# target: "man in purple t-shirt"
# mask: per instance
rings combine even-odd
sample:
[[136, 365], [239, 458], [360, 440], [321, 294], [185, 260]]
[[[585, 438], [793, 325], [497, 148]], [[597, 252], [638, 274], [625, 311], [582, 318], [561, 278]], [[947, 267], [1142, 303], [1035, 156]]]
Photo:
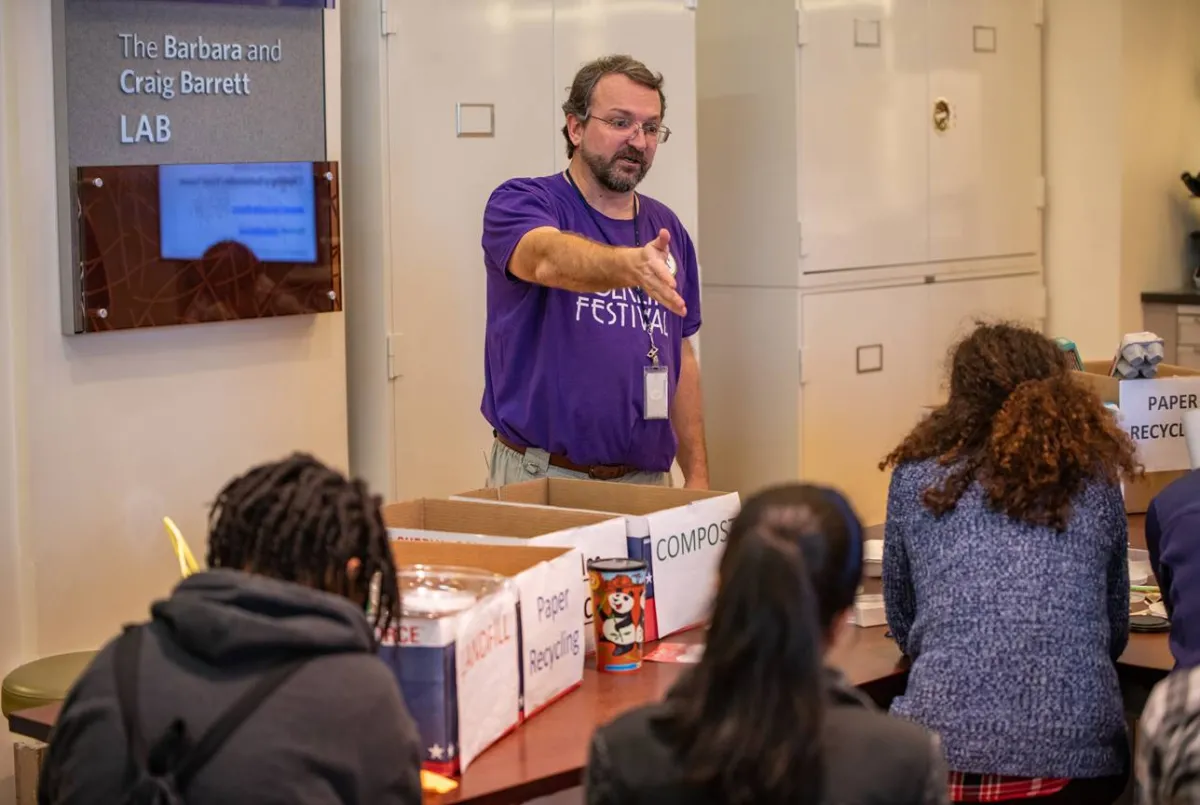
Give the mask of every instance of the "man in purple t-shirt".
[[490, 464], [493, 486], [552, 475], [667, 485], [673, 460], [678, 459], [687, 487], [706, 489], [708, 478], [698, 363], [689, 339], [701, 325], [697, 256], [691, 240], [675, 213], [661, 203], [634, 191], [651, 166], [659, 144], [668, 141], [662, 78], [628, 56], [608, 56], [585, 65], [576, 76], [564, 107], [569, 169], [547, 177], [510, 179], [494, 191], [485, 208], [482, 241], [488, 280], [483, 413], [497, 433]]

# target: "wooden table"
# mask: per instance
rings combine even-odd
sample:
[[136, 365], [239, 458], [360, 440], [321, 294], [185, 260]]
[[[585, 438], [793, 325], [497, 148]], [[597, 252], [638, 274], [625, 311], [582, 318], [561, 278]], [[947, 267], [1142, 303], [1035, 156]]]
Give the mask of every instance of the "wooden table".
[[[447, 795], [426, 797], [428, 805], [493, 804], [512, 805], [579, 785], [593, 728], [625, 711], [661, 698], [687, 666], [673, 663], [646, 663], [640, 671], [629, 675], [600, 674], [590, 667], [585, 672], [582, 686], [531, 719], [480, 755], [461, 778], [459, 789]], [[907, 677], [901, 654], [883, 627], [850, 630], [844, 642], [829, 658], [850, 680], [882, 704], [903, 690]], [[1144, 692], [1174, 667], [1165, 634], [1133, 634], [1117, 666], [1124, 689]], [[59, 703], [9, 715], [10, 732], [46, 742], [60, 708]], [[1133, 547], [1144, 547], [1144, 516], [1129, 515], [1130, 542]], [[696, 643], [703, 639], [699, 631], [673, 636], [668, 642]], [[869, 529], [868, 538], [882, 538], [881, 528]]]
[[[661, 698], [687, 666], [673, 663], [646, 663], [640, 672], [627, 675], [600, 674], [588, 667], [581, 687], [530, 720], [479, 756], [463, 776], [459, 788], [450, 794], [426, 799], [432, 805], [518, 803], [579, 785], [592, 730], [624, 711]], [[902, 691], [906, 676], [900, 652], [882, 627], [850, 630], [843, 645], [832, 654], [831, 661], [845, 672], [850, 680], [881, 702]], [[1118, 666], [1123, 677], [1130, 677], [1139, 685], [1149, 684], [1165, 675], [1173, 666], [1165, 634], [1134, 634]], [[56, 704], [10, 714], [9, 725], [11, 732], [45, 742], [61, 707]], [[699, 642], [702, 634], [696, 632], [670, 637], [669, 642]]]

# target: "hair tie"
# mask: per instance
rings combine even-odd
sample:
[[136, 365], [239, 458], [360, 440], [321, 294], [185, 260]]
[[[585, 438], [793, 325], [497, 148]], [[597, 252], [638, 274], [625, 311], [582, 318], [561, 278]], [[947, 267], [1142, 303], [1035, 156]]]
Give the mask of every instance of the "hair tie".
[[834, 490], [826, 488], [824, 492], [840, 513], [849, 536], [849, 544], [846, 563], [843, 572], [843, 580], [845, 584], [852, 584], [857, 587], [859, 580], [856, 576], [856, 570], [860, 565], [859, 557], [862, 550], [863, 532], [861, 525], [849, 503], [843, 495]]

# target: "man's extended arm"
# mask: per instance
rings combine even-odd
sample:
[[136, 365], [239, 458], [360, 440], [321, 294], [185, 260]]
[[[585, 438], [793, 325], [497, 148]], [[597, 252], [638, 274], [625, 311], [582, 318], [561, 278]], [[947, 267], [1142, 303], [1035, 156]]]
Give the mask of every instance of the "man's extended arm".
[[614, 247], [600, 244], [577, 235], [563, 232], [551, 227], [537, 227], [522, 236], [511, 256], [508, 269], [513, 276], [530, 283], [577, 292], [601, 292], [619, 288], [639, 286], [668, 309], [682, 316], [687, 311], [666, 262], [670, 237], [665, 229], [653, 241], [642, 248]]
[[678, 461], [684, 476], [686, 488], [709, 489], [709, 480], [699, 365], [691, 342], [685, 338], [682, 343], [680, 374], [671, 413], [671, 420], [679, 443]]

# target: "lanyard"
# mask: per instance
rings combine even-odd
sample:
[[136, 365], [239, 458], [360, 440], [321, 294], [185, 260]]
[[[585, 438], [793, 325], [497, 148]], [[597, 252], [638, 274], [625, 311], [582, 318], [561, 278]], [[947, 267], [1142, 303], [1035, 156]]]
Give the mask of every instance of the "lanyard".
[[[633, 290], [639, 299], [643, 326], [650, 340], [650, 349], [647, 355], [654, 367], [659, 367], [659, 351], [655, 343], [652, 326], [650, 322], [652, 310], [650, 298], [639, 286]], [[575, 191], [606, 243], [611, 246], [616, 246], [608, 236], [591, 205], [587, 201], [579, 187], [571, 175], [569, 170], [565, 170], [564, 175]], [[635, 249], [642, 246], [638, 221], [640, 209], [640, 200], [635, 192], [632, 224], [633, 226]]]

